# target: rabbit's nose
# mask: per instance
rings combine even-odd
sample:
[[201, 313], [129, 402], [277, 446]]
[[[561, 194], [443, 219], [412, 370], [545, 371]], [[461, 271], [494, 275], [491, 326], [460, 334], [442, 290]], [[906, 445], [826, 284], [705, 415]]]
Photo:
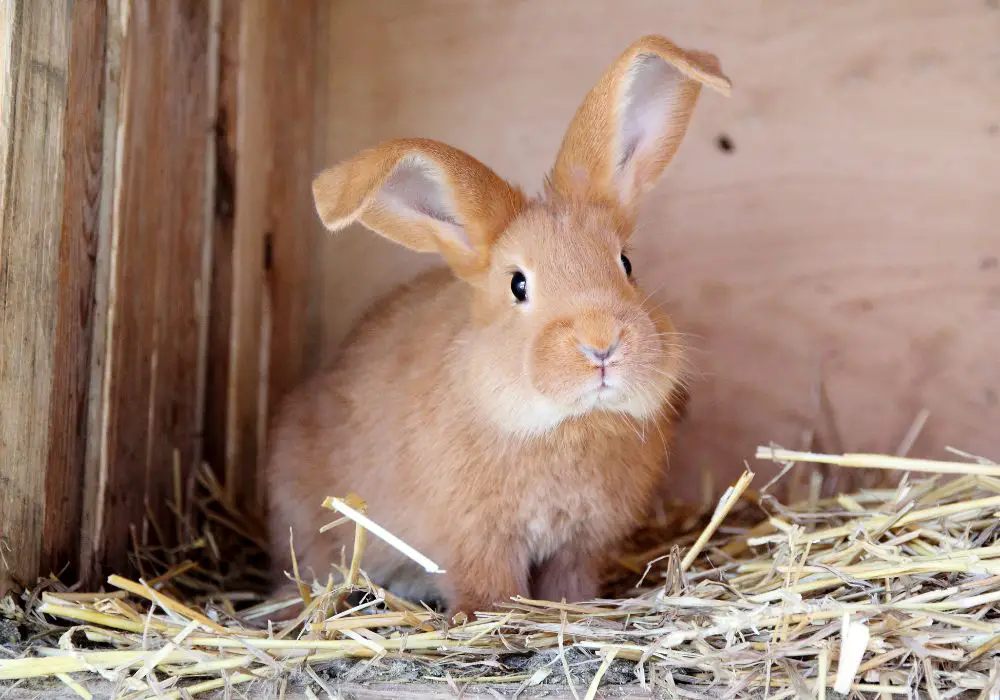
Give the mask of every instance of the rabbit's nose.
[[600, 366], [606, 364], [614, 355], [620, 345], [620, 338], [616, 338], [613, 342], [603, 348], [599, 348], [589, 344], [581, 343], [579, 345], [581, 352], [593, 363]]
[[585, 357], [599, 367], [609, 362], [619, 348], [622, 335], [622, 328], [613, 314], [601, 309], [593, 309], [579, 315], [574, 322], [575, 339], [578, 347]]

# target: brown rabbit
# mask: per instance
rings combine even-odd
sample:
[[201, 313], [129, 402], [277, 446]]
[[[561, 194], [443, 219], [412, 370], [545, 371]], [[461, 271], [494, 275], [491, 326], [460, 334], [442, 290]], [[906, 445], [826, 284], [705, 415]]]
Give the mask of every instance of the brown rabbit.
[[451, 268], [425, 274], [378, 303], [354, 329], [333, 368], [286, 397], [274, 418], [269, 464], [270, 531], [279, 579], [287, 582], [289, 528], [293, 528], [300, 571], [324, 578], [345, 544], [350, 549], [352, 528], [318, 533], [331, 514], [318, 508], [324, 496], [357, 493], [369, 504], [368, 516], [438, 563], [447, 573], [432, 574], [372, 536], [362, 564], [372, 579], [406, 598], [445, 600], [449, 613], [485, 611], [515, 595], [576, 602], [597, 596], [600, 559], [642, 520], [665, 466], [682, 379], [683, 352], [670, 321], [637, 287], [624, 248], [633, 230], [639, 196], [652, 187], [680, 145], [703, 83], [727, 94], [731, 86], [713, 55], [681, 50], [663, 37], [647, 36], [629, 47], [585, 98], [568, 130], [542, 196], [531, 199], [468, 154], [429, 139], [388, 141], [320, 174], [312, 185], [317, 209], [326, 228], [336, 231], [356, 222], [413, 250], [440, 253]]

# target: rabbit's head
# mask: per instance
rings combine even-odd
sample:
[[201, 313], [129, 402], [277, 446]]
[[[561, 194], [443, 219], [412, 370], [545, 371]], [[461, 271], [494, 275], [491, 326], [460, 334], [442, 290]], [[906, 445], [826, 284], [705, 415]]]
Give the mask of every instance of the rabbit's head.
[[627, 251], [640, 197], [654, 185], [681, 143], [703, 83], [728, 94], [730, 86], [713, 55], [681, 50], [663, 37], [647, 36], [631, 45], [592, 88], [571, 122], [542, 196], [531, 199], [468, 154], [433, 140], [405, 139], [386, 142], [320, 174], [312, 186], [318, 211], [326, 227], [336, 231], [355, 221], [413, 250], [439, 253], [469, 289], [468, 323], [454, 347], [471, 391], [487, 401], [497, 422], [514, 433], [538, 434], [576, 416], [621, 413], [641, 421], [664, 412], [679, 385], [682, 351], [670, 322], [635, 284]]

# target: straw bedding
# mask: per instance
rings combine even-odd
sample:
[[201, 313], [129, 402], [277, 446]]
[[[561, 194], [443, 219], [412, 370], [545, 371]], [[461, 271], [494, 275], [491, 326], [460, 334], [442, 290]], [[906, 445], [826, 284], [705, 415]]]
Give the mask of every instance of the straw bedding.
[[178, 518], [190, 544], [177, 550], [156, 549], [135, 538], [139, 581], [111, 575], [105, 593], [75, 593], [50, 580], [19, 601], [5, 600], [0, 642], [29, 637], [0, 656], [0, 683], [30, 684], [47, 677], [63, 682], [65, 695], [89, 696], [95, 680], [114, 686], [115, 697], [188, 697], [206, 693], [265, 698], [295, 687], [306, 697], [335, 697], [343, 683], [382, 680], [435, 684], [454, 693], [486, 688], [491, 695], [531, 697], [548, 690], [587, 700], [623, 685], [664, 698], [998, 698], [1000, 688], [1000, 466], [962, 454], [951, 463], [872, 455], [822, 455], [761, 448], [757, 458], [777, 462], [785, 472], [820, 474], [819, 464], [876, 469], [900, 477], [895, 484], [828, 497], [815, 477], [801, 502], [785, 505], [774, 496], [776, 480], [752, 491], [749, 471], [711, 507], [675, 506], [658, 514], [625, 552], [608, 563], [608, 598], [577, 604], [517, 599], [478, 619], [448, 621], [433, 611], [395, 598], [364, 578], [363, 547], [370, 533], [343, 517], [334, 526], [356, 528], [356, 549], [329, 580], [300, 586], [306, 609], [296, 620], [268, 625], [265, 618], [286, 603], [261, 600], [251, 593], [264, 576], [253, 554], [234, 561], [224, 552], [254, 552], [259, 530], [230, 505], [209, 471], [202, 472], [195, 516]]

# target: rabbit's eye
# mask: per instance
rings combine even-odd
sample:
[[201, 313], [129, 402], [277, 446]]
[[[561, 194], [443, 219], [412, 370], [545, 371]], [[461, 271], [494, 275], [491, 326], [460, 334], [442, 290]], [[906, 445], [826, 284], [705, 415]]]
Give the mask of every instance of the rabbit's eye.
[[620, 259], [627, 276], [631, 277], [632, 273], [632, 265], [629, 259], [625, 254], [621, 254]]
[[527, 299], [527, 281], [524, 274], [520, 270], [513, 273], [511, 281], [511, 291], [518, 303], [524, 303]]

